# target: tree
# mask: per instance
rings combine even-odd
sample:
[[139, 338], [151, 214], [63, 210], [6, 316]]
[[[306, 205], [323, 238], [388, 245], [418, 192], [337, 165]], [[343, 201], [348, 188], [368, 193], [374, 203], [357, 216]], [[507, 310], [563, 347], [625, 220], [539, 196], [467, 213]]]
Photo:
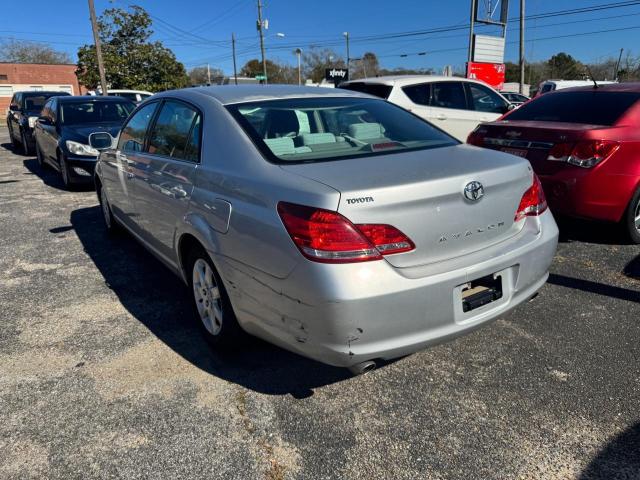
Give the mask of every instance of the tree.
[[217, 78], [224, 76], [224, 72], [218, 68], [210, 68], [208, 72], [207, 67], [196, 67], [191, 69], [188, 73], [189, 81], [191, 85], [198, 85], [205, 84], [209, 82], [209, 75], [212, 80], [213, 84], [213, 79]]
[[322, 49], [312, 48], [302, 54], [302, 66], [304, 78], [309, 79], [316, 83], [321, 82], [325, 77], [325, 68], [346, 68], [346, 63], [343, 58], [334, 51], [328, 48]]
[[374, 52], [365, 52], [361, 59], [352, 61], [351, 66], [350, 78], [354, 79], [361, 78], [374, 77], [379, 75], [380, 68], [378, 59]]
[[[291, 66], [275, 62], [276, 61], [266, 60], [267, 80], [269, 84], [286, 84], [297, 83], [297, 69]], [[259, 75], [263, 75], [263, 66], [261, 61], [257, 59], [253, 59], [246, 62], [244, 66], [240, 70], [239, 75], [251, 78], [254, 78]]]
[[[175, 55], [160, 42], [150, 42], [149, 38], [153, 32], [151, 28], [152, 21], [148, 13], [140, 6], [132, 6], [130, 11], [118, 8], [106, 9], [98, 20], [99, 37], [102, 43], [102, 50], [107, 82], [112, 89], [137, 89], [157, 91], [187, 86], [188, 80], [184, 66], [176, 60]], [[76, 73], [81, 83], [89, 87], [99, 86], [99, 76], [94, 45], [84, 45], [78, 49], [78, 60]]]
[[72, 63], [71, 59], [67, 53], [55, 50], [48, 45], [40, 43], [25, 41], [18, 41], [12, 39], [0, 43], [0, 61], [12, 63], [31, 63], [54, 64], [68, 64]]
[[577, 80], [585, 78], [585, 69], [583, 64], [573, 58], [571, 55], [561, 52], [551, 57], [547, 62], [549, 70], [549, 78], [552, 78], [568, 80]]

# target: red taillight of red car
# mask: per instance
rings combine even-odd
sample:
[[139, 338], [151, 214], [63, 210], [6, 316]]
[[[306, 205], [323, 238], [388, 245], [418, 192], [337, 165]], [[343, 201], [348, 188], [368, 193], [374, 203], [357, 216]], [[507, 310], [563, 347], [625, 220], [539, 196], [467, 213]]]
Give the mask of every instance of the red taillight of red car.
[[471, 145], [482, 147], [484, 146], [484, 137], [475, 130], [468, 135], [467, 139], [467, 143]]
[[584, 168], [590, 168], [607, 159], [619, 149], [620, 143], [615, 141], [605, 140], [586, 140], [575, 143], [565, 143], [555, 144], [549, 152], [547, 160], [552, 161], [560, 161]]
[[378, 224], [369, 224], [355, 225], [339, 213], [332, 211], [284, 202], [280, 202], [277, 207], [279, 215], [287, 231], [295, 244], [304, 256], [314, 261], [326, 263], [347, 263], [379, 260], [385, 255], [413, 250], [415, 246], [409, 238], [393, 226]]
[[524, 193], [514, 219], [515, 222], [519, 221], [528, 216], [537, 216], [544, 212], [547, 208], [547, 202], [540, 180], [534, 172], [533, 177], [533, 185]]

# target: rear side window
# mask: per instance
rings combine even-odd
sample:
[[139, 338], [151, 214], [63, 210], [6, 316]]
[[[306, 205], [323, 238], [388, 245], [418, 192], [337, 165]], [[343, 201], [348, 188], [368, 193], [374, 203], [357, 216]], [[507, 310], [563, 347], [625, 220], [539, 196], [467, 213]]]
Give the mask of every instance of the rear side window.
[[146, 132], [158, 103], [154, 102], [145, 106], [139, 110], [131, 117], [126, 125], [123, 129], [120, 135], [118, 147], [119, 150], [133, 152], [141, 152], [143, 149]]
[[476, 111], [491, 113], [496, 113], [503, 114], [506, 110], [507, 104], [499, 95], [487, 87], [472, 83], [467, 83], [473, 107]]
[[437, 82], [432, 84], [432, 97], [431, 106], [440, 108], [459, 109], [468, 109], [463, 85], [461, 82], [453, 81], [447, 82]]
[[406, 86], [402, 88], [403, 91], [409, 98], [413, 103], [420, 105], [428, 106], [430, 101], [430, 97], [431, 91], [430, 84], [426, 83], [425, 84], [421, 84]]
[[192, 107], [184, 103], [175, 101], [166, 101], [163, 105], [161, 110], [150, 134], [148, 150], [150, 154], [158, 155], [185, 160], [192, 160], [193, 154], [188, 152], [190, 148], [189, 145], [193, 140], [191, 136], [192, 130], [197, 122], [199, 128], [198, 112]]
[[558, 122], [598, 125], [605, 125], [609, 126], [615, 124], [630, 107], [640, 100], [640, 93], [630, 92], [611, 92], [592, 90], [582, 91], [564, 92], [560, 91], [552, 94], [540, 96], [510, 113], [504, 120], [524, 120]]
[[[388, 102], [377, 99], [352, 97], [319, 97], [264, 101], [227, 105], [228, 109], [267, 159], [276, 163], [301, 162], [314, 162], [399, 153], [406, 151], [422, 150], [454, 145], [458, 142], [433, 126], [403, 109]], [[314, 119], [308, 123], [300, 122], [301, 118]]]
[[392, 86], [381, 84], [361, 82], [348, 83], [350, 84], [341, 85], [339, 88], [355, 91], [372, 95], [380, 98], [387, 99], [391, 92]]

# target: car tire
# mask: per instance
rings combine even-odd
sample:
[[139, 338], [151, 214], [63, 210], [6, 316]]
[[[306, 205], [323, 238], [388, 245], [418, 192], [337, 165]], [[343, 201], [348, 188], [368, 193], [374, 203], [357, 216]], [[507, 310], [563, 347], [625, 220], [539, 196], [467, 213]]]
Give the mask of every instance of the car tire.
[[63, 184], [66, 189], [71, 190], [72, 184], [69, 173], [68, 166], [65, 159], [64, 154], [59, 153], [58, 156], [58, 162], [60, 171], [62, 178]]
[[629, 239], [636, 244], [640, 244], [640, 186], [633, 196], [628, 206], [623, 218], [623, 226], [625, 229]]
[[120, 230], [119, 225], [113, 216], [111, 208], [105, 189], [99, 186], [98, 195], [99, 201], [102, 213], [103, 220], [105, 227], [106, 231], [111, 235], [118, 233]]
[[187, 254], [186, 271], [188, 278], [194, 314], [202, 333], [209, 345], [217, 349], [227, 349], [239, 345], [245, 334], [238, 323], [222, 281], [209, 256], [203, 248], [195, 248]]
[[21, 142], [21, 153], [26, 156], [28, 156], [31, 154], [31, 150], [28, 143], [25, 133], [21, 130], [20, 134]]

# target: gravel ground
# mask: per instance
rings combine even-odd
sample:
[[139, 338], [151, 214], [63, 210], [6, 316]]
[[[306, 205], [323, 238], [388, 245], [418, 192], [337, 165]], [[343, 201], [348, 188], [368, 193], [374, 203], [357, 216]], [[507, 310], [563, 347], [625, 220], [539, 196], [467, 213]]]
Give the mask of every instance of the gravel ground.
[[352, 378], [346, 371], [309, 361], [256, 340], [241, 351], [222, 354], [208, 350], [189, 314], [187, 291], [183, 285], [131, 238], [123, 234], [110, 241], [105, 234], [94, 192], [64, 190], [55, 171], [38, 167], [35, 159], [11, 153], [6, 129], [0, 130], [0, 479], [24, 478], [83, 479], [97, 478], [364, 479], [640, 478], [640, 247], [625, 244], [611, 226], [563, 221], [563, 235], [548, 283], [536, 299], [470, 335], [399, 360], [362, 377]]

